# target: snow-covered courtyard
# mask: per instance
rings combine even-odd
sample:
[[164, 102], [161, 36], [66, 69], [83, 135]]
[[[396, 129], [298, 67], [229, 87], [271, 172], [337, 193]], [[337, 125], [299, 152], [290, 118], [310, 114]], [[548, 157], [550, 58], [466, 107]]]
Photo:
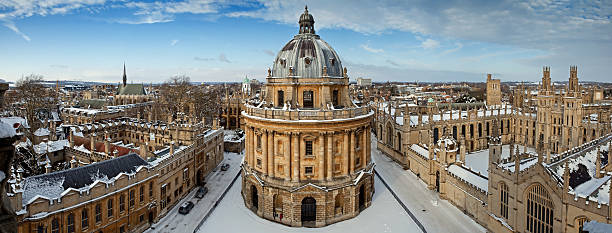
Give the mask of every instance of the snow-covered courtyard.
[[214, 212], [202, 226], [198, 232], [200, 233], [215, 232], [247, 232], [254, 233], [309, 232], [324, 232], [337, 233], [350, 232], [354, 233], [393, 232], [421, 232], [420, 230], [385, 187], [380, 180], [375, 179], [375, 192], [372, 205], [355, 218], [344, 221], [321, 228], [295, 228], [276, 223], [259, 217], [245, 207], [240, 192], [240, 181], [236, 181], [226, 196]]

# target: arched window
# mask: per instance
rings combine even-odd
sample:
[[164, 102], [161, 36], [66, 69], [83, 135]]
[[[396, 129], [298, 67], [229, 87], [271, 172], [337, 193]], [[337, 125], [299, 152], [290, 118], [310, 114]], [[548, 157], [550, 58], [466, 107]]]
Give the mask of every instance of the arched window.
[[313, 91], [304, 91], [303, 94], [303, 107], [306, 108], [313, 108], [314, 106], [314, 100]]
[[588, 232], [583, 230], [584, 223], [589, 221], [588, 218], [584, 217], [579, 217], [577, 218], [576, 219], [575, 225], [578, 229], [578, 233], [585, 233]]
[[335, 206], [334, 204], [335, 214], [337, 215], [341, 215], [343, 214], [344, 198], [341, 191], [336, 195], [335, 200]]
[[500, 185], [499, 189], [500, 191], [500, 214], [503, 218], [508, 219], [508, 187], [505, 183], [501, 182]]
[[527, 192], [527, 199], [526, 218], [527, 222], [526, 227], [527, 232], [536, 233], [553, 233], [553, 204], [551, 198], [543, 185], [537, 184], [530, 187]]
[[282, 107], [284, 106], [284, 92], [283, 90], [279, 90], [278, 92], [277, 90], [277, 97], [278, 103], [277, 101], [277, 106]]

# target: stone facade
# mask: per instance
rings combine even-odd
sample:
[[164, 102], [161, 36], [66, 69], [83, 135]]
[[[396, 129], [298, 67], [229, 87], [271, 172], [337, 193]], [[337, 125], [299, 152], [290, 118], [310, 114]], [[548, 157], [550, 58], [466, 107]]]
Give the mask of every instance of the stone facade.
[[499, 79], [492, 79], [492, 75], [491, 74], [487, 74], [486, 89], [486, 104], [489, 105], [500, 105], [502, 104], [501, 97], [501, 83]]
[[[349, 79], [345, 68], [343, 73], [340, 61], [334, 51], [314, 33], [312, 16], [306, 10], [300, 19], [300, 33], [279, 54], [274, 65], [274, 70], [269, 70], [265, 92], [266, 94], [260, 102], [250, 102], [246, 104], [242, 117], [245, 121], [246, 153], [242, 171], [242, 193], [246, 207], [254, 211], [258, 216], [287, 225], [294, 226], [321, 227], [356, 216], [362, 210], [370, 205], [374, 187], [373, 164], [370, 155], [370, 123], [373, 113], [369, 111], [369, 106], [359, 107], [352, 103], [348, 91]], [[291, 61], [293, 56], [298, 57], [299, 53], [303, 55], [299, 61]], [[330, 73], [325, 63], [330, 61]], [[314, 43], [328, 47], [314, 47]], [[286, 66], [293, 62], [297, 66]], [[310, 59], [321, 59], [316, 62]]]
[[[610, 150], [612, 138], [610, 126], [610, 105], [603, 103], [582, 103], [583, 93], [577, 79], [577, 67], [570, 67], [570, 79], [565, 90], [555, 91], [550, 80], [550, 69], [545, 66], [542, 83], [536, 94], [519, 86], [514, 92], [512, 105], [504, 103], [484, 108], [459, 105], [449, 105], [445, 108], [431, 103], [427, 106], [417, 106], [399, 103], [380, 103], [376, 108], [375, 123], [378, 149], [416, 175], [433, 190], [492, 232], [580, 232], [584, 222], [593, 220], [610, 224], [611, 213], [609, 194], [612, 172]], [[466, 155], [487, 152], [488, 168], [484, 172], [470, 167], [466, 162]], [[447, 147], [456, 144], [458, 149]]]

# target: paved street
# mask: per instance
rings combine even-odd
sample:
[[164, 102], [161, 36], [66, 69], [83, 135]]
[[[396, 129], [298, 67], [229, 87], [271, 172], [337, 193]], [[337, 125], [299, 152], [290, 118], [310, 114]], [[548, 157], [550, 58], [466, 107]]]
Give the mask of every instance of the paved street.
[[[161, 232], [165, 233], [176, 232], [181, 232], [190, 233], [194, 231], [200, 221], [213, 206], [218, 197], [220, 196], [233, 179], [240, 169], [240, 164], [243, 155], [234, 153], [224, 153], [224, 161], [220, 164], [227, 163], [231, 164], [228, 171], [221, 171], [220, 166], [216, 168], [216, 170], [209, 174], [206, 180], [209, 191], [202, 199], [194, 198], [197, 189], [192, 190], [188, 195], [169, 211], [169, 213], [151, 228], [146, 232]], [[181, 204], [190, 200], [196, 204], [189, 214], [185, 215], [179, 214], [178, 210]]]

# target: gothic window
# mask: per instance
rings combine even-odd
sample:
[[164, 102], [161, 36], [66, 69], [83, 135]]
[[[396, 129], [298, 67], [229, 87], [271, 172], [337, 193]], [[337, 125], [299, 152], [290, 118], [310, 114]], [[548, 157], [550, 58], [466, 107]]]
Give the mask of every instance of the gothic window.
[[277, 93], [278, 103], [277, 101], [277, 106], [281, 107], [284, 106], [284, 91], [280, 90]]
[[67, 225], [66, 223], [67, 228], [67, 232], [70, 233], [74, 233], [75, 231], [75, 222], [74, 215], [75, 214], [71, 213], [67, 216]]
[[82, 210], [82, 219], [81, 217], [82, 227], [80, 228], [86, 229], [84, 228], [88, 228], [89, 224], [88, 226], [88, 208], [87, 210], [86, 208]]
[[97, 204], [95, 207], [95, 219], [96, 223], [100, 223], [102, 220], [102, 215], [101, 204]]
[[314, 91], [304, 91], [303, 94], [303, 107], [306, 108], [312, 108], [314, 107], [313, 92]]
[[305, 141], [305, 155], [313, 155], [313, 141], [307, 140], [309, 141]]
[[113, 216], [113, 200], [111, 199], [110, 198], [107, 202], [107, 217], [109, 217], [109, 218]]
[[526, 227], [527, 232], [536, 233], [553, 233], [553, 204], [551, 198], [543, 185], [537, 184], [532, 186], [529, 189], [527, 193], [527, 199], [526, 218], [527, 222]]
[[500, 183], [500, 214], [503, 218], [508, 219], [508, 186], [504, 183]]
[[576, 225], [578, 229], [578, 233], [587, 233], [587, 231], [584, 231], [583, 228], [585, 222], [590, 221], [585, 217], [580, 217], [576, 219]]

